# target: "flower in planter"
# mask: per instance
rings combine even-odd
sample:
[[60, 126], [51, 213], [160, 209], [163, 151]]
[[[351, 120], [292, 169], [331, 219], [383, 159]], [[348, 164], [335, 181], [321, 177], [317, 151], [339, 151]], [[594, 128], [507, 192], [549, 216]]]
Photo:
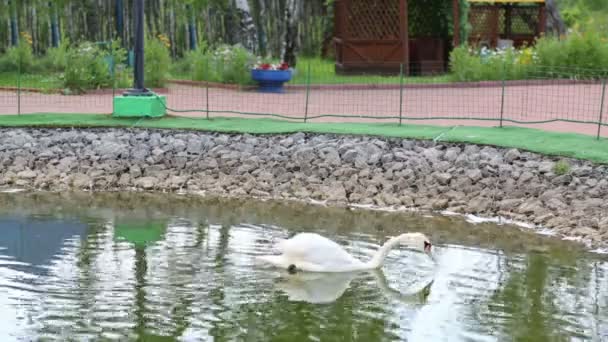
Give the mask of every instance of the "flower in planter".
[[289, 65], [287, 63], [283, 62], [279, 64], [275, 64], [263, 63], [258, 65], [253, 69], [260, 70], [282, 70], [284, 71], [289, 69]]

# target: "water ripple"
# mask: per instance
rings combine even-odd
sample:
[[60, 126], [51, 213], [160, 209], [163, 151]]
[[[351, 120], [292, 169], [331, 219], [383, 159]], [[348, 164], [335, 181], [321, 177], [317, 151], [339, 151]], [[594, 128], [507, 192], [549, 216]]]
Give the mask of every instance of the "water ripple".
[[[34, 220], [25, 215], [20, 219], [0, 220], [0, 230], [10, 231], [20, 222], [20, 239], [42, 235], [39, 223], [47, 220], [58, 237], [56, 245], [39, 249], [18, 247], [18, 237], [0, 241], [0, 335], [18, 339], [81, 340], [127, 340], [153, 336], [171, 336], [178, 340], [317, 340], [348, 339], [368, 341], [408, 340], [415, 341], [442, 341], [553, 340], [564, 338], [575, 340], [602, 340], [608, 331], [608, 263], [588, 255], [574, 255], [572, 251], [549, 247], [539, 253], [467, 246], [447, 240], [435, 244], [438, 264], [434, 265], [424, 254], [398, 248], [390, 252], [381, 271], [334, 275], [288, 274], [284, 271], [258, 267], [254, 259], [257, 255], [271, 253], [275, 243], [304, 229], [317, 231], [336, 241], [356, 257], [367, 261], [388, 238], [374, 230], [340, 228], [325, 217], [322, 225], [307, 224], [295, 228], [260, 219], [270, 216], [253, 214], [241, 216], [215, 208], [227, 218], [207, 217], [196, 209], [181, 216], [155, 213], [154, 220], [162, 219], [164, 223], [157, 235], [145, 235], [152, 240], [144, 244], [118, 237], [116, 220], [119, 215], [106, 209], [96, 218], [89, 215], [84, 220], [86, 229], [75, 229], [79, 221], [75, 218], [58, 219], [52, 216], [33, 213], [38, 226], [29, 226]], [[387, 219], [376, 223], [389, 231], [399, 231], [405, 222]], [[434, 219], [412, 216], [412, 227]], [[335, 217], [336, 222], [357, 222], [352, 218]], [[365, 215], [361, 211], [335, 215]]]

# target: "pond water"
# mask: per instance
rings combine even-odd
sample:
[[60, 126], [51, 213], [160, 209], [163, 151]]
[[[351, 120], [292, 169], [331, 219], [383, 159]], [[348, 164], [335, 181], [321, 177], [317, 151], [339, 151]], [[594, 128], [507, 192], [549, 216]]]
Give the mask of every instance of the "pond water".
[[[50, 339], [65, 340], [192, 340], [303, 341], [597, 341], [608, 340], [608, 262], [604, 256], [588, 253], [576, 244], [526, 232], [508, 225], [471, 224], [458, 217], [434, 217], [410, 213], [394, 213], [269, 202], [213, 199], [178, 195], [61, 193], [0, 193], [0, 334], [2, 341]], [[257, 264], [254, 256], [270, 252], [273, 243], [301, 231], [316, 231], [342, 244], [348, 251], [364, 260], [390, 236], [409, 231], [424, 231], [436, 245], [437, 266], [423, 254], [401, 249], [392, 250], [381, 271], [336, 275], [291, 274]]]

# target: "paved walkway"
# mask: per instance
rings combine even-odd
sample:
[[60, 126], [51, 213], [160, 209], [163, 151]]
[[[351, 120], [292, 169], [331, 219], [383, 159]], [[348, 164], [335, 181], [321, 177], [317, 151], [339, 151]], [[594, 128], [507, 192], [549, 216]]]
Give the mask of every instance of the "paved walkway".
[[[563, 122], [536, 124], [530, 122], [558, 119], [594, 122], [599, 120], [602, 89], [600, 82], [594, 83], [550, 84], [513, 84], [505, 87], [504, 103], [502, 100], [502, 87], [494, 85], [448, 86], [442, 87], [435, 85], [430, 87], [409, 85], [404, 89], [402, 103], [400, 88], [388, 86], [376, 89], [364, 89], [351, 86], [339, 87], [317, 87], [310, 90], [307, 103], [307, 93], [305, 88], [290, 88], [285, 94], [263, 94], [255, 91], [215, 88], [207, 88], [201, 86], [172, 84], [169, 88], [158, 92], [168, 95], [168, 108], [180, 110], [197, 109], [200, 111], [172, 113], [184, 116], [205, 116], [208, 108], [212, 116], [241, 116], [238, 112], [274, 114], [302, 120], [306, 114], [312, 122], [397, 122], [400, 114], [408, 122], [422, 124], [496, 126], [501, 115], [501, 104], [503, 118], [529, 123], [521, 125], [505, 121], [504, 125], [514, 125], [566, 132], [574, 132], [596, 135], [598, 125]], [[112, 92], [103, 91], [98, 93], [76, 96], [22, 92], [21, 99], [21, 113], [51, 112], [74, 113], [112, 113]], [[0, 91], [0, 114], [16, 114], [18, 105], [16, 91]], [[605, 100], [602, 122], [608, 123], [608, 99]], [[602, 127], [602, 135], [608, 137], [608, 127]], [[349, 117], [317, 117], [322, 115], [343, 115]], [[438, 116], [441, 120], [429, 120]]]

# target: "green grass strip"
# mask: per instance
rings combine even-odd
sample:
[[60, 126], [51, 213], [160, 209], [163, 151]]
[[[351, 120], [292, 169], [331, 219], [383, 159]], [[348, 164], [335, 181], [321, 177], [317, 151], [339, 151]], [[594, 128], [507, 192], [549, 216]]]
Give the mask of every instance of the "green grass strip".
[[75, 114], [29, 114], [20, 116], [12, 115], [0, 116], [0, 127], [127, 127], [173, 129], [183, 129], [230, 133], [271, 134], [279, 134], [299, 132], [378, 136], [419, 139], [433, 139], [444, 142], [470, 143], [503, 147], [512, 147], [548, 155], [570, 157], [608, 164], [608, 139], [604, 138], [597, 140], [593, 136], [571, 133], [552, 132], [529, 128], [512, 127], [438, 126], [405, 124], [401, 126], [394, 123], [305, 123], [263, 118], [215, 118], [211, 119], [175, 117], [169, 116], [158, 119], [124, 118], [114, 118], [109, 115]]

